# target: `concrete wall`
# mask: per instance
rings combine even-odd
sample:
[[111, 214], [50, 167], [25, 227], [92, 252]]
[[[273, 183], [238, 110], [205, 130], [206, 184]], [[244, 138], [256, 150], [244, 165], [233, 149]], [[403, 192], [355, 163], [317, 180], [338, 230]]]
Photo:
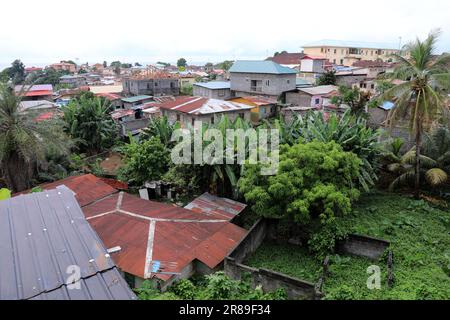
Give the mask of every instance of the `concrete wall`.
[[365, 75], [343, 75], [341, 76], [337, 75], [336, 78], [336, 85], [339, 86], [344, 86], [351, 87], [355, 84], [358, 84], [366, 79], [367, 76]]
[[295, 106], [310, 107], [312, 104], [312, 96], [302, 92], [296, 91], [298, 92], [287, 92], [286, 95], [286, 104], [294, 105]]
[[147, 127], [151, 119], [147, 118], [141, 118], [143, 119], [139, 119], [128, 121], [121, 123], [121, 133], [123, 136], [127, 136], [128, 134], [129, 133], [135, 130], [142, 129]]
[[338, 241], [336, 249], [338, 253], [355, 255], [358, 256], [365, 257], [370, 259], [377, 260], [384, 254], [385, 250], [389, 247], [390, 243], [386, 240], [378, 239], [366, 236], [357, 235], [351, 234], [353, 235], [349, 235], [347, 239], [342, 241]]
[[270, 270], [253, 268], [236, 262], [235, 258], [227, 257], [225, 260], [225, 273], [231, 278], [239, 280], [246, 274], [250, 274], [252, 287], [255, 288], [260, 285], [264, 292], [273, 292], [280, 288], [285, 288], [288, 298], [289, 299], [318, 299], [323, 295], [315, 289], [316, 285], [310, 282], [298, 279], [279, 273]]
[[264, 240], [268, 232], [270, 220], [264, 219], [260, 219], [254, 224], [247, 234], [229, 255], [230, 258], [233, 258], [236, 263], [242, 263], [249, 255], [257, 250]]
[[195, 85], [193, 87], [193, 95], [195, 96], [199, 96], [213, 99], [226, 100], [231, 98], [232, 97], [231, 90], [229, 89], [214, 89], [214, 90]]
[[[273, 74], [240, 73], [239, 73], [231, 73], [230, 76], [231, 86], [231, 90], [236, 92], [236, 97], [243, 96], [250, 94], [268, 95], [273, 96], [278, 96], [285, 92], [293, 90], [296, 88], [296, 74], [283, 74], [279, 75]], [[261, 91], [253, 91], [251, 88], [251, 80], [261, 80]]]
[[168, 95], [179, 95], [179, 83], [178, 79], [166, 78], [168, 79], [123, 79], [123, 89], [126, 94], [141, 95], [149, 95], [153, 96]]

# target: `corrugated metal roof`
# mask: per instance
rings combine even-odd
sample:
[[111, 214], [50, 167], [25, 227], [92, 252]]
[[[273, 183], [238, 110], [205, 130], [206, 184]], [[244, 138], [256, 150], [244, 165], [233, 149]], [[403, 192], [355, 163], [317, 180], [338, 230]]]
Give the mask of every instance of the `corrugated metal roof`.
[[147, 95], [138, 95], [140, 96], [136, 96], [127, 98], [122, 98], [122, 101], [128, 103], [132, 103], [141, 101], [146, 100], [152, 99], [152, 97]]
[[236, 215], [240, 214], [248, 205], [229, 199], [215, 196], [208, 193], [204, 193], [204, 194], [198, 197], [183, 208], [197, 212], [202, 213], [209, 216], [214, 216], [220, 218], [224, 218], [229, 220], [233, 219]]
[[338, 87], [333, 85], [325, 85], [323, 86], [319, 86], [302, 88], [298, 88], [299, 91], [304, 92], [310, 95], [323, 95], [328, 94], [334, 91], [338, 91]]
[[[55, 190], [19, 196], [0, 202], [0, 300], [9, 299], [130, 299], [136, 298], [120, 275], [114, 263], [104, 247], [100, 239], [86, 220], [72, 192], [66, 188]], [[68, 268], [77, 265], [80, 269], [79, 289], [70, 289], [67, 283], [74, 272]]]
[[327, 39], [313, 42], [304, 45], [303, 48], [314, 47], [339, 47], [350, 48], [371, 49], [380, 49], [399, 50], [399, 45], [394, 43], [386, 43], [370, 42], [356, 41], [336, 40]]
[[180, 96], [171, 101], [164, 102], [159, 105], [160, 108], [168, 110], [173, 110], [185, 113], [194, 114], [209, 114], [227, 112], [232, 111], [247, 110], [253, 107], [244, 104], [235, 102], [216, 99], [210, 99], [203, 97]]
[[290, 53], [284, 52], [272, 57], [265, 59], [272, 61], [281, 65], [300, 65], [301, 61], [301, 59], [306, 55], [303, 53]]
[[296, 74], [296, 70], [286, 67], [280, 65], [272, 61], [244, 60], [237, 60], [229, 70], [230, 73], [250, 73], [273, 74]]
[[[179, 272], [191, 262], [197, 258], [211, 268], [216, 267], [244, 236], [247, 231], [229, 222], [230, 219], [218, 214], [213, 215], [186, 209], [176, 206], [152, 201], [144, 200], [130, 194], [111, 192], [111, 188], [98, 178], [91, 175], [85, 175], [78, 178], [86, 182], [78, 181], [72, 184], [76, 189], [76, 197], [87, 204], [82, 209], [86, 218], [102, 240], [107, 248], [120, 246], [121, 250], [111, 256], [120, 269], [141, 278], [157, 277], [163, 280], [167, 280], [172, 276], [159, 273], [153, 274], [149, 273], [151, 262], [160, 261], [173, 264], [172, 272]], [[64, 185], [70, 188], [71, 180], [64, 179], [51, 184], [53, 188]], [[224, 203], [216, 200], [214, 205], [223, 207], [233, 202], [230, 212], [239, 210], [235, 205], [233, 201]], [[212, 244], [215, 240], [207, 239], [224, 239], [220, 244]], [[98, 197], [92, 201], [93, 196]]]
[[195, 83], [193, 84], [196, 86], [202, 87], [213, 90], [220, 89], [230, 89], [230, 82], [228, 81], [210, 81], [212, 82], [208, 82], [202, 83], [203, 82]]

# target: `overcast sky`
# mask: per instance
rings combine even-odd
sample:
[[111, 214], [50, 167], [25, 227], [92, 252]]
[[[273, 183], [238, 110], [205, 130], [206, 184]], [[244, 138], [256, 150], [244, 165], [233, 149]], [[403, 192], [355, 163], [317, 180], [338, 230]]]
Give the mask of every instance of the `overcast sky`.
[[38, 0], [2, 0], [0, 6], [2, 14], [0, 20], [0, 64], [4, 66], [19, 57], [26, 65], [55, 62], [66, 58], [81, 62], [97, 62], [117, 60], [128, 62], [152, 62], [161, 61], [174, 62], [180, 57], [185, 57], [189, 63], [216, 62], [226, 59], [260, 59], [279, 51], [299, 52], [304, 43], [324, 39], [331, 39], [398, 43], [401, 36], [404, 41], [426, 36], [432, 28], [441, 28], [443, 32], [438, 51], [450, 51], [450, 0], [378, 0], [371, 2], [356, 0], [337, 1], [269, 0], [83, 0], [72, 1]]

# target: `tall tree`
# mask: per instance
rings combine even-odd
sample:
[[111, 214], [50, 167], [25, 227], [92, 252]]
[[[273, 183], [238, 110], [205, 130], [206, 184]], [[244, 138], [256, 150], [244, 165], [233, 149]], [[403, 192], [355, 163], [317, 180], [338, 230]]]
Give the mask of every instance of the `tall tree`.
[[10, 189], [15, 192], [19, 192], [31, 187], [31, 181], [36, 168], [38, 165], [45, 162], [45, 151], [51, 146], [57, 149], [61, 150], [65, 148], [64, 138], [60, 133], [55, 130], [56, 126], [52, 123], [46, 122], [36, 122], [34, 119], [36, 114], [28, 112], [20, 112], [20, 97], [15, 95], [12, 89], [3, 84], [0, 84], [0, 162], [1, 166], [0, 170], [4, 177]]
[[177, 65], [179, 67], [185, 67], [187, 66], [187, 62], [186, 59], [182, 58], [180, 58], [179, 60], [178, 58]]
[[401, 120], [409, 120], [409, 127], [415, 138], [415, 187], [414, 194], [415, 198], [420, 198], [421, 145], [423, 133], [429, 129], [432, 123], [448, 114], [448, 109], [446, 106], [447, 94], [450, 89], [450, 71], [448, 67], [450, 60], [450, 54], [443, 55], [436, 59], [434, 57], [435, 47], [440, 34], [439, 30], [430, 33], [427, 39], [423, 41], [417, 38], [414, 42], [407, 44], [404, 49], [409, 55], [409, 59], [397, 54], [393, 56], [399, 61], [399, 65], [392, 76], [395, 78], [401, 78], [407, 81], [386, 91], [382, 96], [382, 100], [389, 99], [395, 101], [395, 106], [391, 111], [389, 115], [389, 119], [392, 125]]
[[25, 80], [25, 67], [23, 63], [18, 59], [16, 59], [16, 60], [12, 62], [11, 67], [8, 68], [3, 71], [4, 73], [5, 80], [10, 80], [15, 84], [19, 84], [24, 82]]
[[328, 71], [321, 75], [317, 80], [317, 85], [321, 86], [322, 85], [336, 85], [337, 81], [336, 74], [335, 74], [336, 72], [332, 70], [333, 71]]

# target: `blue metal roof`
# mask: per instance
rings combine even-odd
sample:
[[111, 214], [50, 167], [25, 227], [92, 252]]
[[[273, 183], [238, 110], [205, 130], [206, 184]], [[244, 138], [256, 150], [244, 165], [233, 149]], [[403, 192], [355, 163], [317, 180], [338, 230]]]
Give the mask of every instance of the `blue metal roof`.
[[272, 61], [245, 60], [237, 60], [229, 70], [230, 73], [250, 73], [273, 74], [296, 74], [296, 70], [286, 67], [282, 66]]
[[309, 43], [304, 45], [303, 48], [314, 47], [338, 47], [368, 49], [382, 49], [395, 50], [399, 50], [399, 44], [391, 43], [383, 43], [371, 42], [355, 41], [335, 40], [325, 39], [327, 40], [322, 40]]
[[212, 82], [198, 83], [194, 83], [194, 85], [214, 90], [215, 89], [230, 89], [230, 82], [228, 81], [210, 81]]

